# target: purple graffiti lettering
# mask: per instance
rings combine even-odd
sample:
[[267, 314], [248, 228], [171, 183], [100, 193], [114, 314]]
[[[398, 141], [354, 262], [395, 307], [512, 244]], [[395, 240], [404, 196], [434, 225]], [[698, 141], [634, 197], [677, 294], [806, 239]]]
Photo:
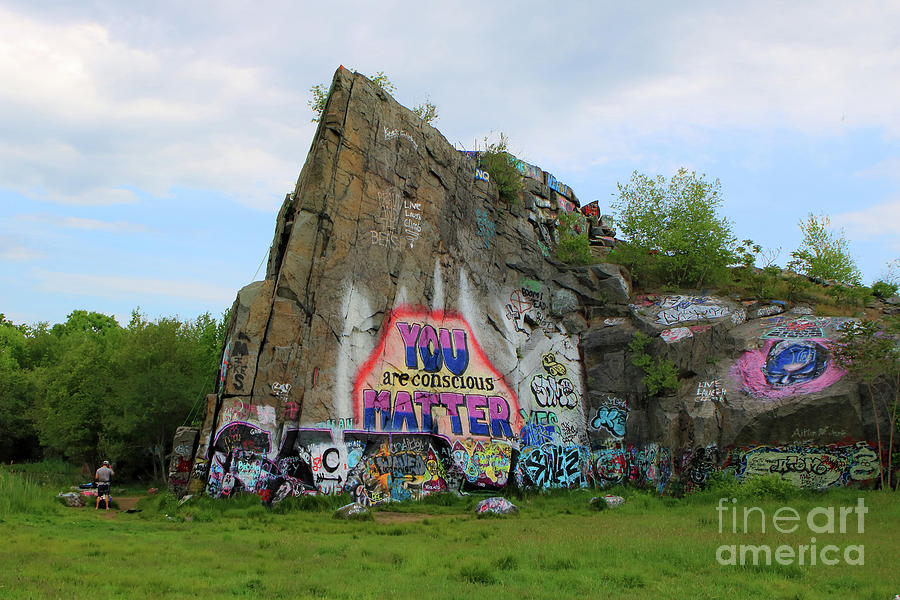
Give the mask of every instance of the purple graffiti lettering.
[[375, 410], [380, 411], [382, 416], [382, 429], [386, 429], [389, 422], [390, 414], [391, 392], [386, 390], [376, 393], [375, 390], [364, 390], [364, 428], [368, 430], [375, 430]]
[[422, 431], [432, 432], [433, 428], [433, 422], [431, 412], [432, 405], [440, 404], [440, 400], [438, 394], [428, 392], [416, 391], [414, 394], [414, 402], [421, 406], [422, 422]]
[[446, 392], [444, 393], [440, 393], [440, 403], [447, 407], [448, 414], [451, 416], [451, 427], [454, 434], [461, 435], [462, 431], [458, 408], [464, 401], [464, 397], [462, 394], [450, 392]]
[[405, 352], [406, 366], [414, 369], [418, 367], [415, 345], [421, 328], [421, 324], [413, 324], [411, 327], [408, 323], [402, 322], [398, 322], [397, 327], [406, 348]]
[[393, 431], [402, 431], [403, 425], [405, 423], [408, 431], [418, 431], [418, 426], [409, 392], [399, 391], [396, 395], [392, 427]]
[[456, 375], [460, 375], [465, 372], [468, 365], [468, 359], [467, 338], [464, 330], [456, 329], [453, 330], [453, 342], [451, 345], [451, 338], [449, 330], [442, 328], [440, 331], [440, 342], [444, 363], [451, 372]]
[[424, 370], [428, 372], [436, 372], [440, 370], [442, 365], [442, 356], [439, 343], [438, 335], [434, 328], [430, 325], [425, 325], [421, 330], [418, 340], [419, 355], [421, 356]]

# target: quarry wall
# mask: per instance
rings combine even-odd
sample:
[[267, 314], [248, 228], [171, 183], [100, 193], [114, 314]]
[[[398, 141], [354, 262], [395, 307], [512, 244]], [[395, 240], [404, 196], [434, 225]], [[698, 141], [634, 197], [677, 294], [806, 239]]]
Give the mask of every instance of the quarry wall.
[[[437, 492], [487, 488], [603, 486], [626, 481], [663, 490], [701, 486], [716, 469], [729, 468], [739, 476], [774, 472], [800, 486], [816, 488], [874, 481], [881, 470], [869, 401], [832, 360], [829, 349], [841, 322], [786, 303], [762, 304], [689, 291], [663, 296], [633, 296], [628, 273], [612, 263], [573, 268], [554, 259], [558, 213], [577, 212], [598, 246], [614, 244], [611, 230], [601, 228], [599, 203], [582, 206], [572, 189], [538, 167], [518, 161], [524, 183], [519, 202], [506, 205], [473, 154], [457, 151], [443, 136], [364, 77], [339, 68], [304, 167], [278, 215], [265, 278], [238, 292], [222, 358], [217, 393], [209, 397], [202, 430], [178, 433], [172, 471], [175, 491], [225, 496], [241, 491], [256, 493], [268, 502], [303, 493], [350, 493], [365, 505], [410, 499]], [[681, 382], [677, 393], [650, 398], [627, 346], [638, 331], [652, 337], [650, 353], [675, 361]]]

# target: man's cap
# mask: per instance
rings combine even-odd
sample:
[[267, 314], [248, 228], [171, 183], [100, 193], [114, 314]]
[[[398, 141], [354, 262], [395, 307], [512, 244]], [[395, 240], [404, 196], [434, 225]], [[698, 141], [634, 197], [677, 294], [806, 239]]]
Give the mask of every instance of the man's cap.
[[108, 466], [110, 464], [109, 461], [105, 460], [104, 460], [102, 464], [106, 466]]

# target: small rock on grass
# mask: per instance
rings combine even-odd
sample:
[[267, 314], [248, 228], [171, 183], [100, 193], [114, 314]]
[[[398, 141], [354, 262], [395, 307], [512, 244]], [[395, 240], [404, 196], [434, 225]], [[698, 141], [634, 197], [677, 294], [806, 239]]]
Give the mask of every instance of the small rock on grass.
[[371, 514], [367, 508], [361, 504], [355, 502], [343, 506], [336, 510], [332, 518], [350, 520], [371, 518]]
[[614, 495], [606, 495], [599, 497], [593, 497], [590, 501], [590, 505], [599, 510], [621, 506], [625, 503], [625, 499], [623, 497]]
[[475, 510], [476, 514], [500, 514], [504, 515], [511, 514], [518, 514], [518, 508], [507, 499], [500, 497], [492, 497], [481, 501], [477, 504]]
[[85, 498], [80, 494], [72, 492], [63, 494], [63, 493], [58, 494], [58, 498], [67, 506], [72, 507], [81, 507], [85, 506]]

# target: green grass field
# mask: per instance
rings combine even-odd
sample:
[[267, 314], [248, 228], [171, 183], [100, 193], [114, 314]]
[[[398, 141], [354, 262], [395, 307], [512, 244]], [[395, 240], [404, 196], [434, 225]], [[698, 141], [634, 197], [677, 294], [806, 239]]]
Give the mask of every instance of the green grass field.
[[[380, 599], [385, 598], [630, 598], [891, 599], [900, 590], [900, 500], [896, 494], [841, 489], [823, 494], [797, 493], [782, 499], [745, 494], [723, 514], [717, 512], [717, 492], [709, 491], [683, 499], [661, 499], [641, 491], [616, 488], [627, 500], [623, 507], [596, 512], [589, 505], [591, 490], [529, 495], [511, 499], [521, 508], [518, 517], [476, 518], [470, 509], [479, 498], [435, 497], [426, 503], [393, 505], [366, 521], [336, 521], [331, 514], [342, 498], [300, 499], [268, 511], [254, 496], [230, 500], [193, 499], [181, 507], [168, 494], [143, 498], [136, 514], [64, 507], [53, 498], [57, 489], [0, 471], [0, 528], [4, 538], [0, 556], [0, 598], [158, 598], [211, 597]], [[837, 565], [720, 565], [715, 558], [720, 545], [809, 545], [813, 536], [819, 549], [831, 543], [839, 548]], [[857, 514], [849, 515], [846, 533], [816, 534], [806, 526], [806, 515], [815, 507], [854, 507], [861, 496], [868, 508], [862, 533], [856, 532]], [[772, 515], [782, 506], [793, 507], [803, 518], [795, 534], [772, 531]], [[748, 532], [743, 531], [741, 509], [748, 506], [759, 506], [767, 517], [766, 532], [762, 534], [758, 510]], [[863, 565], [845, 563], [843, 549], [856, 545], [864, 546]], [[732, 506], [738, 506], [738, 533], [732, 533]], [[825, 516], [813, 522], [823, 527]]]

